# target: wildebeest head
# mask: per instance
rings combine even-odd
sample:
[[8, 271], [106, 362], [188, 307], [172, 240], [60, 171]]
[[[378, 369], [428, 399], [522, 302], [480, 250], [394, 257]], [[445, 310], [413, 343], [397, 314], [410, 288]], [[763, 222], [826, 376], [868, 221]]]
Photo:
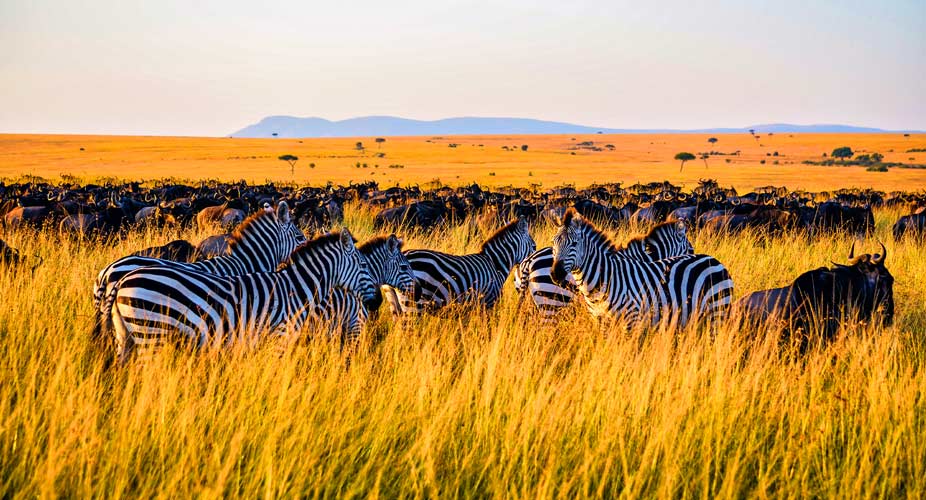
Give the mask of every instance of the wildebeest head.
[[881, 243], [881, 254], [863, 254], [854, 256], [854, 242], [849, 254], [849, 261], [847, 265], [837, 264], [831, 268], [822, 268], [806, 272], [797, 278], [792, 285], [791, 306], [791, 317], [799, 324], [807, 326], [823, 319], [823, 336], [828, 339], [834, 337], [842, 320], [848, 317], [857, 320], [866, 321], [871, 320], [875, 313], [879, 313], [881, 322], [888, 325], [892, 323], [894, 310], [893, 291], [893, 278], [884, 265], [886, 258], [886, 250]]
[[836, 270], [843, 270], [850, 276], [858, 307], [860, 316], [865, 319], [870, 318], [876, 312], [880, 314], [882, 322], [888, 325], [892, 324], [894, 311], [893, 290], [894, 279], [885, 266], [887, 251], [883, 243], [879, 243], [881, 250], [881, 254], [862, 254], [854, 257], [855, 242], [850, 249], [848, 265], [836, 265]]

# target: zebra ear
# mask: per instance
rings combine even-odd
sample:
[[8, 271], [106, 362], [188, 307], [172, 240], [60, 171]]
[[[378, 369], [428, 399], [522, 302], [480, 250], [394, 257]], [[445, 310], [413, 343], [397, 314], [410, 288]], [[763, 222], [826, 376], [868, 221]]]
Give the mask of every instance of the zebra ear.
[[340, 233], [340, 241], [342, 245], [346, 248], [354, 248], [354, 240], [351, 234], [347, 228], [343, 228]]
[[276, 215], [278, 219], [283, 223], [289, 223], [291, 219], [289, 210], [286, 201], [280, 201], [276, 209]]
[[522, 216], [519, 216], [517, 222], [519, 229], [527, 230], [528, 228], [528, 224], [526, 219]]
[[681, 234], [685, 234], [687, 230], [687, 226], [686, 225], [683, 221], [679, 220], [676, 224], [677, 229]]
[[401, 239], [397, 238], [395, 234], [391, 234], [388, 241], [389, 246], [390, 250], [394, 251], [398, 251], [401, 249], [403, 242]]

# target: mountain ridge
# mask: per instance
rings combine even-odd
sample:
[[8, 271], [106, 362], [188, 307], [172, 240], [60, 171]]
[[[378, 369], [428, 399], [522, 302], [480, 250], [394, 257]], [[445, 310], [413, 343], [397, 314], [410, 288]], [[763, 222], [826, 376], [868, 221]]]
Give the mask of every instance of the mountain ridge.
[[723, 127], [696, 129], [628, 129], [586, 126], [571, 123], [523, 118], [497, 117], [456, 117], [437, 120], [417, 120], [385, 115], [364, 116], [335, 121], [317, 117], [297, 117], [286, 115], [276, 115], [266, 117], [231, 134], [230, 137], [253, 138], [314, 138], [339, 137], [396, 136], [471, 135], [513, 134], [518, 135], [543, 134], [593, 134], [597, 133], [624, 134], [745, 133], [751, 130], [761, 133], [923, 133], [915, 130], [894, 130], [837, 124], [823, 124], [801, 125], [782, 123], [763, 124], [744, 127]]

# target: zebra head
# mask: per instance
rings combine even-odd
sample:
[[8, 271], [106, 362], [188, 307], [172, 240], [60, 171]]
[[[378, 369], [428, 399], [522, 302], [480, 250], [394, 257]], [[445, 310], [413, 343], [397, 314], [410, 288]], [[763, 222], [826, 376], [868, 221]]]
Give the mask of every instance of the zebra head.
[[260, 211], [251, 216], [239, 225], [231, 235], [229, 243], [229, 253], [262, 263], [258, 268], [272, 270], [285, 261], [297, 247], [306, 241], [306, 237], [296, 225], [291, 217], [286, 201], [281, 201], [273, 211]]
[[409, 262], [402, 250], [403, 241], [393, 234], [387, 237], [377, 237], [367, 241], [358, 247], [359, 252], [364, 255], [369, 265], [370, 274], [376, 287], [387, 285], [400, 290], [410, 289], [414, 282], [414, 276]]
[[344, 229], [339, 233], [329, 233], [315, 238], [302, 245], [295, 250], [286, 264], [281, 267], [281, 271], [291, 273], [295, 281], [309, 286], [310, 290], [317, 295], [326, 296], [333, 288], [342, 287], [361, 296], [365, 301], [373, 298], [375, 291], [367, 260], [360, 251], [356, 249], [354, 239], [348, 230]]
[[645, 236], [631, 240], [627, 245], [629, 255], [647, 260], [656, 261], [678, 256], [694, 254], [693, 246], [687, 236], [687, 228], [684, 222], [680, 221], [661, 223], [655, 227]]
[[560, 226], [553, 238], [552, 252], [553, 256], [551, 277], [555, 283], [565, 287], [570, 274], [577, 271], [587, 271], [598, 268], [604, 259], [618, 255], [619, 250], [606, 234], [602, 232], [571, 208], [565, 213]]
[[562, 285], [566, 282], [566, 277], [575, 270], [585, 255], [585, 243], [584, 230], [586, 226], [584, 219], [573, 209], [569, 209], [565, 213], [553, 238], [552, 252], [553, 256], [553, 263], [551, 277], [555, 283]]
[[536, 244], [530, 234], [527, 221], [523, 218], [519, 218], [500, 229], [483, 243], [481, 253], [490, 257], [499, 272], [503, 272], [507, 275], [513, 267], [521, 262], [536, 250]]
[[349, 231], [345, 228], [340, 231], [339, 241], [344, 252], [344, 260], [335, 269], [333, 285], [343, 287], [356, 293], [365, 301], [373, 300], [377, 289], [370, 271], [370, 265], [366, 256], [356, 248], [354, 239]]

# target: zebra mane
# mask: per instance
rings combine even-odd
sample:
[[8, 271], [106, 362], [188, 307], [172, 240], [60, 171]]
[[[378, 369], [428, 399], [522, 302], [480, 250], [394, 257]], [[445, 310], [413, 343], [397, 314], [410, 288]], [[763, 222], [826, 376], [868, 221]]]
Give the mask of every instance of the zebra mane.
[[641, 243], [663, 232], [672, 232], [676, 229], [678, 222], [676, 221], [670, 221], [661, 223], [653, 227], [647, 234], [635, 236], [627, 241], [620, 249], [625, 249], [636, 243]]
[[324, 234], [303, 243], [296, 248], [285, 262], [279, 266], [278, 271], [290, 267], [298, 257], [306, 254], [310, 254], [322, 248], [334, 244], [340, 243], [341, 231]]
[[575, 225], [584, 228], [586, 232], [592, 240], [602, 243], [607, 246], [610, 251], [617, 252], [622, 249], [612, 239], [601, 230], [597, 228], [594, 224], [584, 218], [573, 208], [569, 208], [564, 215], [562, 221], [562, 226]]
[[276, 213], [260, 210], [248, 217], [235, 228], [229, 237], [228, 245], [230, 249], [232, 249], [241, 244], [243, 240], [247, 239], [248, 235], [251, 230], [251, 226], [255, 225], [264, 218], [270, 217], [274, 217]]
[[480, 248], [481, 251], [484, 251], [488, 245], [502, 239], [511, 233], [517, 230], [518, 225], [521, 221], [521, 219], [516, 219], [499, 229], [483, 242]]
[[[387, 244], [392, 236], [393, 235], [379, 235], [381, 236], [376, 236], [364, 242], [357, 247], [358, 250], [365, 255], [370, 255], [377, 249]], [[399, 244], [399, 250], [401, 250], [404, 242], [400, 239], [397, 239]]]

